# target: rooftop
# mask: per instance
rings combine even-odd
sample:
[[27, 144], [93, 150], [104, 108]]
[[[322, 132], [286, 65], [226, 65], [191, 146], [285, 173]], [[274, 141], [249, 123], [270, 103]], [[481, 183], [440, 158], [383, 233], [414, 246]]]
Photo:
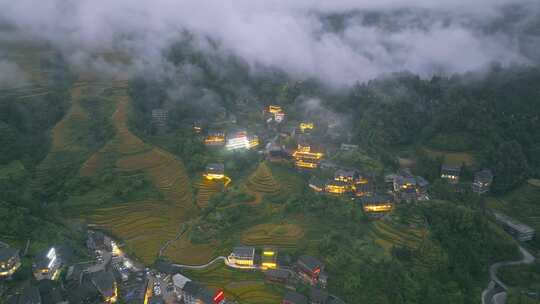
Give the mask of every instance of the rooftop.
[[493, 175], [492, 171], [488, 169], [483, 169], [483, 170], [476, 172], [474, 176], [475, 181], [488, 182], [492, 182], [494, 176]]
[[304, 296], [298, 293], [292, 291], [288, 291], [285, 295], [283, 299], [283, 302], [298, 304], [307, 304], [307, 298]]
[[203, 303], [214, 303], [213, 296], [211, 292], [205, 287], [201, 285], [198, 283], [191, 281], [187, 281], [183, 289], [184, 292], [193, 296], [194, 297], [199, 299], [203, 301]]
[[232, 253], [237, 257], [246, 257], [250, 258], [254, 256], [255, 250], [255, 248], [253, 247], [240, 246], [238, 247], [234, 247]]
[[0, 261], [7, 260], [14, 256], [18, 254], [19, 251], [13, 248], [9, 247], [5, 248], [0, 248]]
[[298, 262], [305, 266], [307, 268], [312, 271], [314, 271], [323, 267], [324, 265], [321, 261], [316, 258], [312, 256], [306, 255], [304, 255], [299, 257]]
[[446, 172], [457, 173], [459, 174], [461, 170], [461, 166], [459, 165], [443, 164], [441, 168], [441, 171]]
[[181, 288], [183, 289], [186, 283], [191, 281], [190, 279], [186, 277], [181, 274], [175, 274], [173, 277], [173, 282], [175, 286], [176, 287]]
[[112, 296], [114, 293], [114, 285], [115, 281], [114, 276], [111, 272], [107, 271], [98, 271], [100, 272], [93, 273], [91, 279], [96, 288], [103, 296], [108, 297]]
[[362, 197], [361, 202], [364, 204], [374, 204], [381, 203], [392, 202], [393, 200], [393, 198], [389, 195], [381, 194], [378, 194], [374, 195], [366, 196]]

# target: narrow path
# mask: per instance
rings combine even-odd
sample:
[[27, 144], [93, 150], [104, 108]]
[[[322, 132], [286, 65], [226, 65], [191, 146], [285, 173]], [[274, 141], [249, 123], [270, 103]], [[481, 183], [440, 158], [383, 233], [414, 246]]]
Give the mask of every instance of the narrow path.
[[231, 266], [228, 262], [226, 257], [222, 256], [220, 256], [203, 265], [190, 265], [176, 264], [172, 264], [172, 266], [189, 269], [203, 269], [211, 265], [220, 260], [222, 260], [226, 265]]
[[160, 248], [158, 257], [161, 257], [165, 251], [171, 244], [179, 239], [187, 230], [187, 223], [182, 223], [179, 230], [178, 231], [173, 239], [169, 240]]
[[515, 261], [507, 261], [499, 262], [495, 263], [490, 266], [490, 281], [487, 288], [482, 292], [482, 304], [488, 304], [497, 303], [504, 304], [505, 302], [506, 296], [501, 294], [506, 294], [506, 290], [508, 290], [508, 286], [501, 281], [497, 276], [497, 272], [501, 267], [514, 266], [525, 264], [530, 264], [535, 261], [535, 257], [523, 247], [519, 245], [519, 249], [523, 257], [522, 259]]

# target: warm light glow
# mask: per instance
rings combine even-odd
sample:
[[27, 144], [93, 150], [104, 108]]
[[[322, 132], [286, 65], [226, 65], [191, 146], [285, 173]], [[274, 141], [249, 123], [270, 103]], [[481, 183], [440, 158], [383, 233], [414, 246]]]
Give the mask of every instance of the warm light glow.
[[206, 173], [202, 175], [209, 180], [220, 180], [225, 178], [225, 175], [223, 174], [216, 174], [210, 173]]
[[263, 262], [262, 265], [263, 269], [275, 269], [277, 268], [277, 264], [273, 262]]
[[347, 190], [345, 186], [329, 185], [326, 186], [326, 191], [330, 193], [338, 194], [342, 194], [346, 192]]
[[295, 164], [297, 167], [308, 168], [316, 168], [318, 167], [318, 163], [306, 162], [302, 160], [299, 160], [295, 162]]
[[386, 212], [391, 210], [393, 206], [391, 205], [393, 204], [378, 204], [376, 205], [366, 205], [363, 207], [365, 212]]
[[314, 128], [314, 124], [311, 122], [307, 123], [306, 121], [306, 123], [302, 122], [303, 123], [300, 123], [299, 127], [302, 133], [303, 133], [307, 130], [312, 130]]
[[264, 250], [263, 255], [268, 256], [274, 256], [275, 254], [275, 252], [271, 251], [265, 251]]
[[222, 145], [225, 143], [225, 139], [224, 136], [209, 136], [205, 138], [204, 143], [208, 145]]
[[112, 253], [115, 256], [119, 256], [123, 253], [122, 252], [116, 243], [117, 242], [111, 241]]
[[293, 153], [293, 157], [297, 159], [304, 158], [302, 159], [307, 159], [320, 160], [325, 155], [322, 153], [316, 152], [318, 153], [310, 152], [296, 151], [294, 152]]
[[271, 105], [268, 107], [268, 111], [273, 114], [279, 113], [283, 111], [282, 110], [281, 106], [274, 105]]

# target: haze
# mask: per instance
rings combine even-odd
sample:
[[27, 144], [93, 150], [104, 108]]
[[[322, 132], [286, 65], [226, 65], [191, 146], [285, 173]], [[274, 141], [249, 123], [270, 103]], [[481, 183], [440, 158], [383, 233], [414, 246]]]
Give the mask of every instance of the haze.
[[[63, 50], [72, 63], [100, 68], [110, 73], [131, 72], [133, 68], [152, 67], [163, 69], [162, 50], [187, 32], [197, 37], [197, 47], [210, 51], [208, 40], [218, 44], [220, 54], [238, 56], [252, 67], [263, 66], [284, 69], [293, 76], [303, 78], [314, 77], [331, 84], [350, 84], [405, 70], [424, 76], [459, 73], [481, 69], [495, 62], [505, 65], [516, 64], [536, 64], [539, 56], [533, 51], [539, 47], [538, 20], [540, 9], [539, 1], [497, 0], [456, 1], [400, 0], [366, 1], [246, 1], [174, 1], [170, 0], [138, 1], [117, 0], [113, 1], [76, 1], [54, 0], [37, 2], [32, 0], [4, 1], [0, 2], [0, 24], [4, 25], [2, 40], [21, 39], [43, 40]], [[100, 60], [96, 54], [120, 50], [131, 54], [131, 64], [112, 67]], [[6, 62], [0, 65], [0, 72], [4, 74], [18, 68]]]

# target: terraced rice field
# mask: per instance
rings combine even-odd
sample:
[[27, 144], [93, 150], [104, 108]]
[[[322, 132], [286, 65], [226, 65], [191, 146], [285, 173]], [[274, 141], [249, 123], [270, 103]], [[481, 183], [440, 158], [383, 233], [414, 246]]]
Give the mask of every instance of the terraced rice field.
[[[151, 264], [155, 259], [162, 245], [174, 238], [182, 223], [197, 215], [198, 210], [193, 202], [191, 185], [182, 162], [173, 155], [165, 151], [147, 144], [128, 130], [127, 123], [128, 99], [124, 89], [117, 91], [118, 107], [112, 117], [116, 132], [115, 137], [102, 149], [88, 159], [81, 168], [80, 175], [91, 176], [99, 173], [100, 168], [110, 165], [114, 170], [123, 174], [143, 174], [151, 180], [154, 186], [162, 195], [162, 199], [149, 202], [113, 202], [113, 207], [95, 210], [88, 218], [90, 222], [110, 231], [117, 237], [125, 241], [130, 251], [147, 264]], [[174, 244], [165, 253], [166, 257], [173, 258], [175, 262], [185, 262], [175, 251], [183, 248]]]
[[49, 152], [45, 159], [37, 166], [32, 183], [32, 188], [37, 188], [46, 182], [51, 171], [60, 172], [66, 172], [70, 170], [72, 166], [80, 164], [85, 157], [86, 149], [80, 145], [72, 127], [85, 122], [89, 119], [88, 114], [80, 104], [80, 99], [88, 92], [89, 83], [79, 81], [73, 85], [70, 101], [71, 105], [69, 110], [66, 114], [53, 128], [51, 132], [51, 147]]
[[275, 246], [286, 249], [295, 248], [299, 242], [304, 236], [304, 230], [300, 226], [293, 224], [281, 224], [265, 223], [267, 224], [262, 224], [252, 227], [244, 232], [241, 237], [242, 244], [253, 246], [263, 246], [268, 245]]
[[227, 298], [243, 304], [275, 304], [280, 303], [284, 292], [283, 288], [279, 286], [265, 283], [263, 277], [262, 273], [258, 272], [238, 270], [226, 267], [222, 264], [216, 264], [204, 270], [190, 270], [185, 272], [187, 276], [211, 288], [218, 289], [223, 289]]
[[186, 237], [190, 234], [188, 230], [181, 238], [176, 241], [172, 242], [169, 247], [165, 250], [164, 255], [166, 257], [170, 260], [176, 262], [189, 265], [200, 265], [204, 264], [208, 262], [216, 257], [216, 251], [215, 253], [216, 244], [194, 244]]
[[411, 222], [409, 226], [403, 225], [399, 225], [393, 222], [386, 220], [382, 220], [373, 222], [371, 230], [369, 234], [370, 238], [377, 244], [383, 248], [389, 254], [393, 246], [394, 247], [405, 247], [414, 250], [419, 248], [426, 236], [427, 230], [422, 227], [422, 223], [420, 219], [411, 219]]
[[426, 148], [421, 149], [429, 156], [434, 158], [439, 157], [444, 157], [444, 162], [453, 165], [461, 165], [464, 163], [469, 166], [474, 164], [475, 160], [473, 154], [466, 152], [458, 152], [442, 151]]
[[209, 201], [213, 195], [217, 194], [221, 190], [223, 186], [223, 181], [217, 181], [209, 180], [205, 178], [201, 178], [200, 182], [196, 186], [198, 189], [196, 200], [197, 204], [200, 208], [204, 208], [208, 206]]
[[277, 182], [272, 174], [271, 170], [268, 168], [267, 164], [263, 162], [258, 166], [256, 170], [251, 176], [248, 181], [246, 185], [248, 189], [252, 190], [252, 191], [264, 194], [277, 194], [282, 188], [279, 182]]

